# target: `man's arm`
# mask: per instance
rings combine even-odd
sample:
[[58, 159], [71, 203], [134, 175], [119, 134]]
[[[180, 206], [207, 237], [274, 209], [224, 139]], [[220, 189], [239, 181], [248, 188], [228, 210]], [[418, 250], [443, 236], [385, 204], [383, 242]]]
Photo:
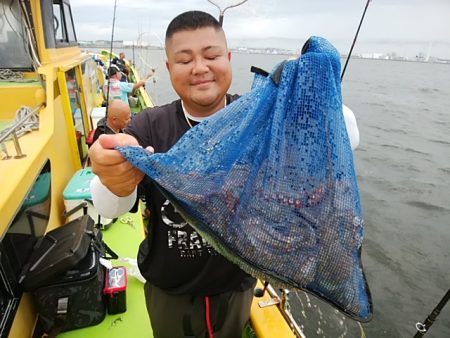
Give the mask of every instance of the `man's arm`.
[[133, 85], [133, 91], [145, 85], [145, 80], [142, 80], [138, 82]]
[[125, 159], [114, 147], [121, 146], [139, 146], [137, 141], [133, 136], [122, 133], [111, 135], [101, 135], [97, 141], [93, 144], [89, 150], [89, 155], [93, 173], [97, 174], [102, 182], [111, 192], [120, 197], [127, 196], [132, 193], [143, 178], [144, 174]]
[[155, 69], [152, 69], [150, 73], [142, 80], [136, 83], [133, 87], [133, 91], [145, 85], [145, 82], [155, 74]]
[[124, 197], [120, 197], [112, 193], [107, 187], [103, 185], [98, 176], [95, 176], [90, 183], [90, 189], [94, 206], [97, 212], [104, 217], [109, 218], [115, 218], [131, 210], [131, 209], [136, 201], [137, 195], [137, 188], [129, 195]]
[[[111, 213], [123, 213], [131, 209], [136, 198], [136, 189], [139, 182], [143, 179], [144, 175], [141, 171], [130, 164], [114, 147], [129, 145], [138, 146], [136, 139], [130, 135], [122, 133], [113, 135], [101, 135], [97, 141], [93, 144], [89, 150], [89, 156], [91, 161], [92, 171], [98, 176], [98, 180], [93, 180], [91, 190], [94, 206], [99, 209], [99, 213], [106, 217], [111, 216]], [[110, 211], [104, 204], [107, 198], [110, 203], [115, 203]], [[130, 207], [127, 203], [131, 203]]]

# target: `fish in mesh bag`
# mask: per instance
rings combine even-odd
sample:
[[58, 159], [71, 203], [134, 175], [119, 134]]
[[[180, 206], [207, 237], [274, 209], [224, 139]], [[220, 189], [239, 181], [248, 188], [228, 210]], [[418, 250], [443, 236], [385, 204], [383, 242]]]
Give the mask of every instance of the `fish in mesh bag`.
[[312, 37], [306, 43], [299, 58], [286, 61], [279, 65], [264, 79], [259, 76], [251, 91], [188, 131], [167, 153], [152, 154], [142, 148], [129, 146], [117, 148], [127, 160], [144, 172], [158, 185], [163, 193], [184, 217], [217, 251], [252, 275], [280, 287], [293, 287], [309, 292], [330, 303], [350, 317], [360, 321], [369, 321], [372, 315], [371, 296], [361, 263], [361, 249], [363, 238], [363, 217], [352, 152], [343, 117], [340, 76], [340, 54], [328, 41], [319, 37]]

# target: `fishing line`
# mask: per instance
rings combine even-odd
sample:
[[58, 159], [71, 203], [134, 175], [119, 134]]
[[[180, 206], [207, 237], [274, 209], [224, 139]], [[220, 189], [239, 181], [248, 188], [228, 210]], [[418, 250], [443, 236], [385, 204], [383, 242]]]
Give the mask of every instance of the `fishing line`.
[[[161, 39], [156, 33], [148, 31], [149, 32], [140, 32], [137, 39], [137, 46], [139, 50], [137, 55], [139, 63], [139, 68], [137, 68], [137, 64], [134, 65], [138, 74], [146, 74], [146, 80], [152, 77], [153, 87], [153, 94], [151, 95], [153, 103], [157, 102], [156, 90], [156, 86], [157, 78], [155, 74], [158, 67], [152, 65], [145, 60], [148, 59], [152, 59], [149, 53], [150, 49], [151, 51], [150, 44], [151, 43], [145, 44], [144, 37], [146, 35], [153, 35], [157, 38], [159, 42], [161, 47], [164, 48], [164, 44]], [[146, 85], [145, 89], [150, 96], [150, 91], [148, 90]]]
[[360, 21], [355, 36], [345, 63], [343, 70], [341, 74], [341, 83], [345, 72], [352, 53], [354, 47], [359, 33], [360, 29], [370, 2], [372, 0], [368, 0], [366, 4]]

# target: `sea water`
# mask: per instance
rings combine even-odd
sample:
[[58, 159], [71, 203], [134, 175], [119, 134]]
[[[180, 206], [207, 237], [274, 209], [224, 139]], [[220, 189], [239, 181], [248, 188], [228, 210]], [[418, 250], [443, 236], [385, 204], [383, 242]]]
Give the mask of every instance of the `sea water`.
[[[348, 66], [342, 85], [344, 103], [354, 111], [360, 131], [360, 145], [354, 155], [365, 218], [365, 237], [362, 250], [363, 265], [373, 297], [374, 316], [371, 322], [362, 325], [367, 338], [387, 337], [392, 338], [413, 337], [416, 331], [414, 323], [425, 320], [450, 287], [450, 64], [444, 64], [358, 59], [351, 59]], [[299, 292], [290, 294], [292, 313], [304, 330], [307, 337], [362, 337], [358, 324], [312, 296]], [[171, 87], [165, 64], [165, 56], [162, 50], [137, 50], [135, 54], [135, 62], [142, 75], [149, 71], [149, 65], [156, 68], [155, 82], [149, 79], [146, 88], [157, 104], [163, 104], [178, 98]], [[232, 53], [233, 83], [230, 93], [243, 93], [249, 90], [252, 80], [251, 65], [270, 70], [289, 55], [249, 54]], [[450, 337], [450, 303], [441, 312], [425, 337], [432, 338]], [[124, 50], [128, 58], [132, 58], [132, 51]]]

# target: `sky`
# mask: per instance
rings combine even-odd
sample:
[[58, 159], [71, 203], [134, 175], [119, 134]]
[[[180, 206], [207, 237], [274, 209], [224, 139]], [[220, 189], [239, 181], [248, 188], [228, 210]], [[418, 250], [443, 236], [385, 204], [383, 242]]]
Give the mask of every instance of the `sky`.
[[[227, 35], [230, 47], [269, 47], [299, 50], [308, 37], [315, 35], [327, 38], [344, 55], [350, 48], [366, 5], [367, 0], [249, 0], [242, 5], [227, 9], [224, 16], [224, 29]], [[372, 0], [369, 5], [357, 39], [353, 53], [393, 53], [409, 57], [421, 54], [450, 59], [450, 0]], [[78, 40], [110, 40], [112, 35], [112, 26], [115, 21], [114, 40], [143, 41], [154, 45], [163, 46], [164, 35], [168, 24], [177, 15], [188, 10], [202, 10], [219, 17], [219, 9], [206, 0], [117, 0], [116, 15], [114, 21], [114, 0], [72, 0], [71, 2]], [[240, 0], [214, 0], [222, 9]]]

